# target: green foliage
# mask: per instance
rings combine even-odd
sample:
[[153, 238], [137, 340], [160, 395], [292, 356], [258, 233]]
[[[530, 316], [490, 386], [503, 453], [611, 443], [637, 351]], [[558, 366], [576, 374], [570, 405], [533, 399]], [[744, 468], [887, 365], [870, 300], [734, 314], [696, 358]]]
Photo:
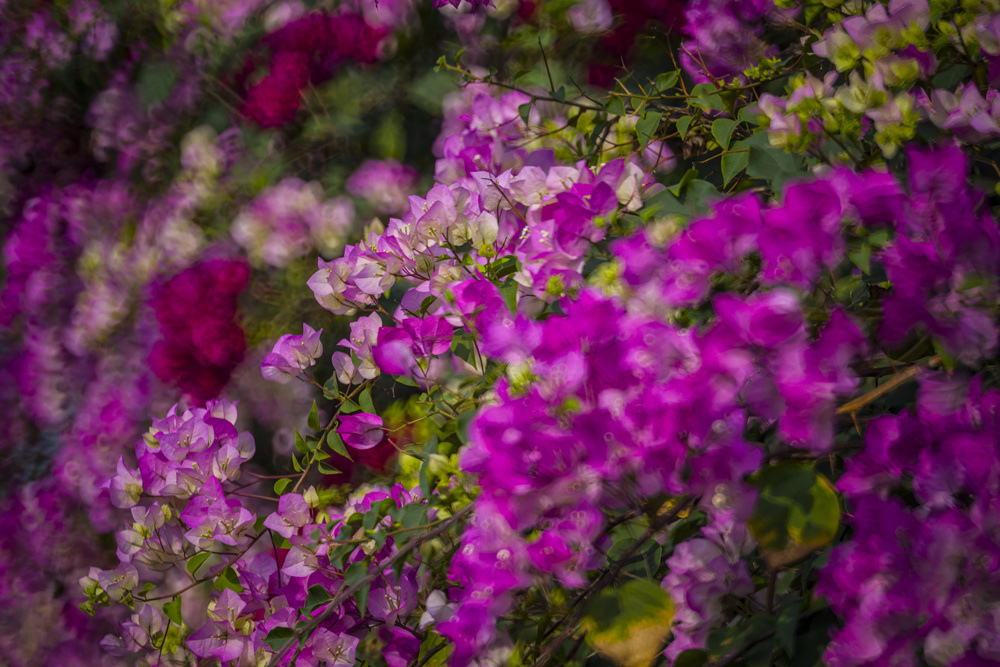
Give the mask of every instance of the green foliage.
[[586, 632], [586, 641], [599, 653], [621, 667], [647, 667], [661, 651], [665, 640], [669, 636], [673, 615], [673, 602], [658, 584], [649, 580], [638, 579], [629, 581], [620, 588], [606, 588], [596, 595], [588, 604], [581, 626]]
[[228, 588], [238, 593], [243, 592], [243, 588], [240, 583], [237, 575], [231, 566], [226, 568], [215, 577], [214, 586], [217, 590], [221, 591]]
[[840, 523], [841, 510], [839, 497], [828, 479], [814, 470], [811, 464], [787, 462], [763, 468], [751, 478], [751, 482], [760, 487], [760, 492], [748, 522], [748, 528], [757, 541], [762, 554], [769, 568], [774, 569], [797, 561], [828, 544], [836, 537]]
[[181, 598], [177, 597], [163, 605], [163, 609], [164, 613], [168, 619], [178, 626], [182, 626], [183, 624], [181, 616]]

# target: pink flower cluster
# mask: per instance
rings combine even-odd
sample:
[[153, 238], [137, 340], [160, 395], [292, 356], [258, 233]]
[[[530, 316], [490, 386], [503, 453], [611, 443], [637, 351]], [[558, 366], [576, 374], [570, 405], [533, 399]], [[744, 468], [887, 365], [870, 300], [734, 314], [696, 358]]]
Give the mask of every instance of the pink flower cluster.
[[272, 352], [266, 356], [261, 365], [262, 374], [265, 379], [283, 384], [289, 382], [307, 368], [315, 365], [317, 357], [322, 356], [323, 348], [320, 338], [323, 329], [315, 331], [307, 324], [303, 324], [303, 334], [299, 336], [286, 334], [280, 337], [273, 347]]
[[984, 98], [975, 84], [970, 82], [952, 92], [939, 89], [934, 89], [928, 97], [925, 92], [920, 98], [920, 102], [927, 112], [931, 121], [941, 129], [950, 130], [956, 138], [964, 142], [973, 144], [1000, 137], [1000, 91], [994, 88], [989, 89]]
[[[1000, 660], [1000, 627], [996, 612], [998, 601], [997, 571], [1000, 566], [1000, 524], [995, 508], [1000, 499], [1000, 426], [996, 417], [1000, 394], [995, 389], [984, 391], [979, 380], [960, 374], [927, 373], [921, 376], [916, 410], [879, 417], [867, 426], [864, 452], [849, 461], [837, 487], [851, 500], [852, 543], [835, 549], [816, 589], [845, 621], [824, 653], [824, 662], [836, 667], [861, 664], [914, 663], [922, 656], [936, 664], [971, 666]], [[904, 507], [897, 491], [904, 488], [916, 497], [917, 508]]]
[[779, 22], [784, 13], [794, 14], [797, 10], [780, 11], [772, 0], [694, 0], [684, 9], [685, 31], [692, 38], [682, 44], [680, 58], [684, 69], [699, 82], [709, 82], [713, 80], [728, 80], [735, 76], [741, 77], [745, 69], [758, 65], [762, 58], [774, 56], [778, 51], [777, 47], [767, 43], [762, 39], [766, 24]]
[[417, 171], [411, 167], [401, 164], [394, 160], [366, 160], [350, 177], [344, 186], [351, 195], [367, 200], [380, 215], [400, 215], [408, 209], [407, 197], [415, 188], [418, 178]]
[[[102, 645], [114, 655], [136, 657], [157, 655], [170, 611], [148, 600], [149, 587], [140, 589], [140, 580], [180, 591], [163, 597], [179, 599], [186, 589], [162, 566], [186, 563], [189, 573], [208, 579], [227, 576], [228, 583], [215, 598], [204, 623], [187, 636], [173, 654], [177, 657], [257, 662], [275, 659], [277, 651], [265, 640], [276, 630], [290, 632], [323, 611], [322, 619], [295, 655], [298, 664], [353, 664], [359, 642], [375, 627], [385, 642], [384, 655], [390, 665], [405, 665], [416, 656], [421, 643], [412, 630], [399, 623], [417, 607], [417, 568], [409, 564], [396, 571], [384, 564], [397, 553], [392, 537], [377, 545], [361, 535], [350, 516], [420, 504], [420, 496], [397, 485], [389, 489], [371, 489], [350, 499], [341, 513], [318, 509], [316, 491], [282, 494], [276, 508], [259, 514], [243, 506], [241, 469], [254, 454], [253, 437], [236, 429], [236, 407], [223, 399], [180, 413], [175, 406], [136, 446], [137, 470], [119, 461], [118, 473], [108, 484], [115, 505], [130, 511], [128, 525], [116, 534], [120, 566], [111, 570], [92, 569], [80, 582], [90, 598], [129, 602], [137, 611], [121, 624], [120, 637], [106, 637]], [[350, 599], [337, 609], [327, 609], [330, 601], [359, 568], [373, 578], [364, 607]], [[357, 425], [371, 422], [372, 414], [344, 418], [340, 429], [350, 442], [353, 433], [363, 434]], [[253, 549], [261, 538], [270, 533], [280, 548]], [[291, 665], [293, 654], [287, 651], [277, 664]], [[326, 594], [319, 602], [312, 602], [317, 590]], [[380, 522], [388, 527], [392, 520], [387, 516]], [[176, 613], [188, 614], [180, 604]]]
[[256, 265], [265, 264], [276, 267], [285, 266], [315, 248], [322, 254], [330, 255], [339, 250], [352, 227], [355, 215], [353, 203], [345, 196], [325, 199], [320, 185], [315, 182], [308, 183], [291, 176], [262, 192], [233, 219], [230, 230], [233, 239], [246, 250], [248, 258]]

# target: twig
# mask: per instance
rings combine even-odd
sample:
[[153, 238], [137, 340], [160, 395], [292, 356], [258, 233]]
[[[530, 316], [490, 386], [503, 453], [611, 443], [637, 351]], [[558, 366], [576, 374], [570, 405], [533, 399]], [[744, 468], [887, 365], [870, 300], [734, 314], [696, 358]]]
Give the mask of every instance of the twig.
[[555, 92], [555, 88], [553, 80], [547, 59], [544, 49], [542, 45], [541, 37], [539, 35], [538, 41], [539, 47], [550, 85], [550, 91]]
[[[215, 577], [208, 577], [197, 580], [191, 584], [170, 594], [158, 596], [150, 598], [135, 598], [144, 602], [150, 602], [169, 598], [173, 598], [201, 584], [212, 580]], [[263, 531], [252, 539], [249, 544], [245, 547], [228, 562], [220, 571], [224, 571], [234, 564], [264, 535]]]
[[[892, 377], [892, 378], [863, 395], [850, 401], [837, 409], [836, 415], [854, 414], [870, 403], [915, 377], [925, 367], [920, 365], [910, 367]], [[927, 367], [934, 368], [941, 363], [940, 355], [935, 355], [928, 360]]]
[[427, 652], [423, 659], [416, 663], [414, 667], [422, 667], [428, 663], [430, 659], [440, 651], [445, 648], [446, 648], [447, 644], [443, 643], [433, 648]]

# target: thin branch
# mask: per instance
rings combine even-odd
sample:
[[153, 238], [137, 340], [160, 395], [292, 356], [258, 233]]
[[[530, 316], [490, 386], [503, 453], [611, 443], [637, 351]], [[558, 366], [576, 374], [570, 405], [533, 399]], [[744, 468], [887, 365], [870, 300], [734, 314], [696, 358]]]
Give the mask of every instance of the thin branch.
[[[867, 405], [904, 383], [912, 379], [926, 367], [917, 365], [908, 368], [893, 376], [892, 378], [863, 395], [850, 401], [837, 409], [836, 415], [854, 414]], [[941, 364], [941, 357], [936, 355], [928, 360], [927, 367], [933, 368]]]
[[[136, 599], [145, 602], [150, 602], [169, 598], [173, 598], [201, 584], [212, 580], [215, 577], [207, 577], [197, 580], [193, 583], [172, 593], [150, 598], [143, 598], [137, 597]], [[233, 557], [220, 571], [223, 571], [236, 563], [264, 534], [263, 531], [252, 539], [249, 544]]]

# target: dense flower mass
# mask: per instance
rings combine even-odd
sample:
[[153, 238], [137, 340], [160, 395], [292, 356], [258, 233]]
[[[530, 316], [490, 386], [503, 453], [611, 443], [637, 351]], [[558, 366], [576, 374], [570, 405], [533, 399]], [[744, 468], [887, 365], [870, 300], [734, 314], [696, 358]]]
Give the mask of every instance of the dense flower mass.
[[[835, 550], [817, 589], [848, 622], [834, 637], [825, 655], [831, 665], [853, 665], [895, 660], [914, 661], [921, 651], [936, 664], [978, 664], [1000, 658], [1000, 633], [995, 612], [999, 603], [996, 574], [1000, 550], [994, 509], [1000, 489], [1000, 448], [994, 411], [1000, 394], [962, 376], [948, 377], [939, 372], [922, 376], [915, 412], [879, 417], [868, 426], [863, 454], [850, 461], [838, 485], [855, 506], [853, 542]], [[904, 484], [912, 489], [919, 505], [915, 508], [906, 507], [890, 494]]]
[[879, 664], [980, 665], [1000, 661], [1000, 430], [997, 426], [1000, 283], [1000, 12], [995, 2], [904, 0], [804, 3], [763, 0], [364, 0], [169, 2], [135, 8], [112, 0], [0, 1], [0, 239], [0, 630], [0, 660], [15, 667], [38, 665], [544, 665]]

